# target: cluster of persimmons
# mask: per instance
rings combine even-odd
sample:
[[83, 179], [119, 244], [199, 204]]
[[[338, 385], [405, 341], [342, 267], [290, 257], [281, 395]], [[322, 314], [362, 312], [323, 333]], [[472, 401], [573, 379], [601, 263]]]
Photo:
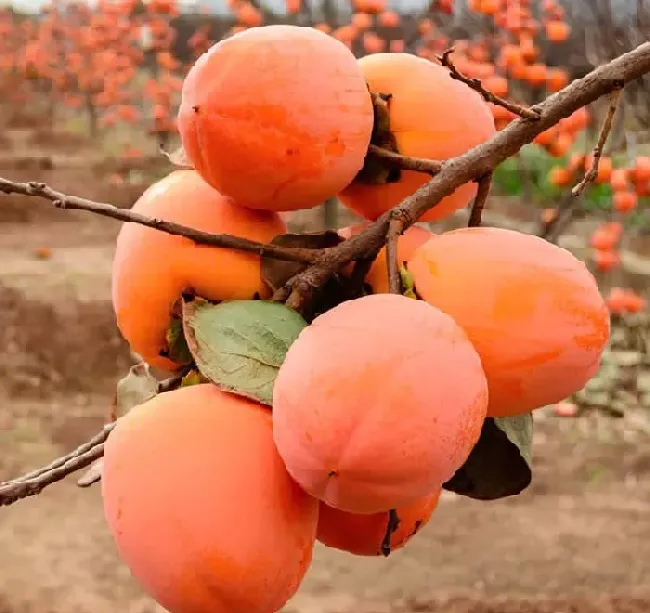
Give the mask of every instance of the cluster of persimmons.
[[[274, 381], [272, 406], [262, 405], [210, 380], [156, 395], [120, 418], [106, 443], [102, 484], [106, 518], [121, 555], [143, 587], [171, 613], [274, 613], [294, 595], [310, 565], [315, 541], [358, 555], [375, 556], [405, 545], [432, 516], [444, 485], [467, 460], [487, 418], [512, 418], [561, 400], [581, 389], [595, 373], [610, 332], [609, 313], [591, 273], [571, 253], [540, 238], [509, 230], [475, 227], [437, 234], [415, 225], [398, 237], [397, 254], [403, 274], [412, 278], [415, 294], [389, 293], [385, 247], [367, 274], [365, 296], [341, 302], [308, 322], [290, 346]], [[414, 171], [389, 172], [368, 151], [376, 143], [401, 155], [443, 160], [460, 154], [490, 138], [496, 132], [492, 112], [480, 96], [437, 63], [406, 53], [376, 53], [359, 60], [339, 41], [312, 27], [266, 26], [246, 30], [212, 46], [192, 67], [183, 84], [178, 123], [184, 149], [194, 169], [176, 170], [150, 187], [134, 205], [134, 211], [204, 230], [268, 243], [286, 231], [281, 213], [313, 207], [334, 196], [367, 221], [339, 231], [345, 240], [400, 202], [428, 180], [428, 176]], [[271, 299], [257, 254], [233, 249], [198, 246], [189, 239], [128, 222], [119, 233], [113, 269], [113, 300], [118, 326], [133, 350], [151, 365], [173, 373], [181, 367], [169, 350], [169, 329], [175, 306], [188, 287], [200, 298], [216, 303]], [[477, 184], [469, 182], [441, 200], [421, 218], [432, 222], [468, 205], [477, 194]]]

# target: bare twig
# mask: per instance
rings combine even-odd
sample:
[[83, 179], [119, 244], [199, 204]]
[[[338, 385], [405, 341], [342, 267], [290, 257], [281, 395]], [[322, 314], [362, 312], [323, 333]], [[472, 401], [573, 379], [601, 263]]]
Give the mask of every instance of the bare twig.
[[[46, 466], [35, 470], [13, 480], [0, 484], [0, 506], [8, 506], [21, 499], [39, 494], [45, 487], [62, 480], [71, 474], [89, 466], [104, 455], [104, 443], [119, 420], [115, 420], [105, 425], [102, 431], [70, 453], [56, 459]], [[158, 386], [158, 394], [177, 389], [181, 384], [186, 371], [182, 371], [169, 378], [160, 382]], [[82, 487], [97, 481], [99, 477], [82, 484]]]
[[481, 225], [482, 221], [482, 214], [486, 203], [490, 193], [492, 182], [493, 174], [492, 172], [488, 172], [479, 179], [477, 194], [473, 203], [468, 223], [468, 227], [477, 227]]
[[87, 211], [124, 222], [134, 222], [173, 235], [179, 235], [190, 239], [198, 244], [226, 248], [233, 248], [280, 260], [312, 263], [316, 261], [319, 251], [314, 249], [302, 248], [289, 248], [266, 244], [226, 234], [212, 234], [172, 222], [146, 216], [128, 209], [121, 209], [112, 205], [98, 202], [75, 196], [69, 196], [57, 191], [43, 183], [18, 183], [0, 177], [0, 193], [21, 195], [44, 198], [51, 201], [57, 208]]
[[591, 183], [597, 179], [600, 160], [603, 154], [604, 148], [611, 131], [614, 119], [623, 88], [623, 83], [618, 88], [612, 91], [610, 95], [610, 101], [607, 113], [599, 134], [598, 140], [593, 151], [593, 160], [590, 168], [581, 181], [573, 187], [572, 192], [574, 196], [580, 195], [586, 188]]
[[467, 85], [482, 96], [485, 101], [502, 107], [524, 119], [539, 119], [540, 115], [539, 111], [535, 108], [526, 107], [509, 101], [496, 95], [483, 87], [481, 80], [469, 77], [461, 73], [456, 67], [451, 59], [451, 55], [455, 52], [453, 47], [444, 51], [442, 55], [436, 56], [437, 60], [450, 71], [451, 78], [461, 81]]
[[47, 486], [62, 480], [70, 474], [88, 466], [103, 455], [103, 449], [105, 441], [117, 422], [113, 422], [106, 425], [101, 432], [69, 454], [55, 460], [47, 466], [32, 472], [12, 481], [0, 484], [0, 506], [8, 506], [20, 499], [39, 494]]
[[390, 293], [398, 294], [402, 293], [400, 270], [398, 243], [399, 236], [401, 235], [403, 227], [403, 221], [397, 217], [390, 220], [388, 227], [386, 246], [387, 266], [389, 282], [389, 289]]
[[567, 192], [556, 208], [556, 214], [550, 219], [541, 223], [540, 228], [537, 234], [540, 237], [550, 242], [555, 243], [559, 237], [566, 229], [572, 221], [576, 212], [579, 208], [582, 202], [581, 194], [574, 197], [573, 192]]
[[392, 151], [388, 149], [371, 144], [369, 147], [368, 152], [375, 157], [380, 158], [402, 170], [407, 170], [425, 173], [432, 175], [432, 176], [439, 172], [442, 166], [441, 162], [424, 158], [408, 157]]

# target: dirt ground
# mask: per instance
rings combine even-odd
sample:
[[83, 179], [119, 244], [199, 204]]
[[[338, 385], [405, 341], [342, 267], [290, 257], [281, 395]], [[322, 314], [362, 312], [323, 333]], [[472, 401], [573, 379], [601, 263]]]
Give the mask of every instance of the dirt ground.
[[[446, 494], [428, 526], [404, 549], [385, 559], [362, 559], [317, 546], [313, 566], [298, 595], [285, 607], [288, 613], [387, 613], [391, 612], [500, 613], [639, 613], [650, 609], [650, 450], [645, 422], [626, 417], [619, 420], [593, 415], [577, 420], [562, 420], [541, 412], [536, 431], [533, 485], [519, 497], [485, 504]], [[0, 195], [0, 481], [33, 468], [78, 445], [103, 426], [115, 379], [128, 369], [131, 357], [115, 329], [110, 302], [110, 267], [117, 222], [66, 212], [48, 212], [45, 205]], [[146, 613], [160, 610], [137, 586], [117, 556], [103, 519], [99, 487], [81, 490], [70, 479], [14, 506], [0, 509], [0, 613]], [[125, 198], [129, 196], [93, 182], [78, 169], [56, 172], [56, 184], [88, 197]], [[25, 169], [0, 165], [0, 176], [27, 178]], [[35, 169], [29, 179], [52, 180]]]

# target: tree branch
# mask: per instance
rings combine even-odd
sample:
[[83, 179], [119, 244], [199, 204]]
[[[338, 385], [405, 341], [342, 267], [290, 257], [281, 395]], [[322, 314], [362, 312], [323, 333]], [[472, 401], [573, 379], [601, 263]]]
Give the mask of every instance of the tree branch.
[[485, 101], [505, 108], [512, 113], [517, 115], [521, 118], [535, 120], [539, 119], [540, 114], [536, 108], [529, 108], [509, 101], [496, 95], [488, 90], [484, 88], [480, 80], [476, 78], [471, 78], [461, 73], [456, 67], [451, 59], [451, 55], [455, 52], [453, 47], [447, 50], [441, 55], [435, 57], [444, 67], [449, 69], [451, 78], [462, 82], [482, 96]]
[[[39, 494], [46, 487], [62, 480], [71, 474], [89, 466], [104, 455], [104, 443], [118, 422], [116, 420], [106, 425], [99, 433], [70, 453], [56, 459], [46, 466], [33, 471], [8, 482], [0, 483], [0, 507], [10, 505], [21, 499]], [[186, 371], [183, 370], [169, 378], [159, 382], [157, 393], [163, 393], [177, 389], [181, 384]], [[100, 478], [96, 478], [85, 485], [89, 485]]]
[[375, 157], [380, 158], [402, 170], [408, 170], [436, 175], [442, 167], [442, 163], [438, 161], [420, 158], [404, 156], [387, 149], [371, 144], [368, 149], [369, 153]]
[[397, 217], [390, 220], [388, 227], [386, 247], [387, 263], [387, 269], [389, 281], [389, 289], [390, 293], [398, 294], [402, 294], [398, 244], [398, 240], [403, 228], [403, 221]]
[[621, 87], [621, 85], [637, 79], [650, 71], [650, 44], [648, 42], [596, 69], [581, 79], [576, 80], [562, 90], [550, 96], [535, 107], [539, 115], [536, 121], [520, 118], [513, 121], [504, 129], [494, 134], [490, 139], [459, 156], [444, 161], [440, 170], [433, 178], [391, 211], [386, 212], [361, 233], [352, 237], [323, 254], [318, 263], [309, 267], [288, 281], [286, 285], [286, 293], [290, 297], [289, 306], [300, 306], [303, 299], [300, 295], [305, 288], [319, 287], [349, 262], [378, 252], [386, 242], [389, 221], [396, 214], [402, 219], [404, 231], [446, 196], [454, 192], [459, 186], [493, 171], [500, 163], [516, 154], [524, 145], [533, 141], [536, 136], [583, 107]]
[[319, 251], [314, 249], [302, 248], [289, 248], [266, 244], [226, 234], [212, 234], [172, 222], [146, 216], [128, 209], [121, 209], [112, 205], [98, 202], [75, 196], [69, 196], [57, 191], [43, 183], [18, 183], [0, 177], [0, 193], [38, 197], [49, 200], [58, 208], [87, 211], [123, 222], [134, 222], [173, 235], [184, 236], [198, 244], [224, 248], [233, 248], [280, 260], [312, 263], [316, 261]]
[[468, 227], [477, 227], [481, 225], [482, 221], [482, 213], [490, 193], [492, 184], [493, 172], [488, 172], [479, 179], [478, 184], [478, 190], [471, 211], [468, 223]]
[[8, 506], [20, 499], [39, 494], [47, 486], [62, 480], [70, 474], [88, 466], [103, 455], [104, 443], [117, 422], [113, 422], [106, 425], [101, 432], [69, 454], [55, 460], [47, 466], [32, 472], [12, 481], [0, 484], [0, 506]]
[[600, 160], [603, 154], [604, 148], [611, 131], [614, 119], [623, 88], [622, 84], [621, 86], [610, 93], [610, 102], [607, 113], [599, 134], [599, 137], [593, 152], [593, 160], [590, 168], [581, 181], [571, 190], [574, 196], [580, 195], [586, 188], [591, 183], [597, 179]]

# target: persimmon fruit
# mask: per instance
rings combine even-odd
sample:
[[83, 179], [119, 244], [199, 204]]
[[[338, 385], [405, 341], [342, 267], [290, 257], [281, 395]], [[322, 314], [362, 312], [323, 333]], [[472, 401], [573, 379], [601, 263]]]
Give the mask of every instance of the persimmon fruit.
[[406, 266], [414, 279], [416, 290], [420, 297], [449, 315], [464, 329], [480, 356], [488, 380], [489, 396], [488, 417], [508, 416], [520, 414], [561, 401], [582, 388], [598, 369], [601, 355], [609, 339], [610, 327], [609, 316], [595, 279], [583, 263], [569, 252], [538, 237], [510, 230], [494, 228], [464, 228], [437, 235], [419, 248]]
[[[184, 237], [171, 235], [136, 223], [127, 223], [122, 226], [117, 239], [112, 271], [112, 299], [119, 330], [135, 352], [150, 364], [170, 372], [176, 371], [180, 365], [160, 353], [168, 347], [166, 338], [173, 306], [185, 289], [191, 288], [199, 295], [210, 300], [252, 299], [257, 294], [264, 296], [266, 290], [261, 281], [260, 259], [257, 255], [239, 250], [201, 246]], [[267, 243], [287, 229], [278, 214], [265, 211], [254, 211], [241, 206], [213, 189], [194, 170], [176, 170], [148, 188], [131, 208], [134, 212], [182, 224], [206, 232], [230, 234]]]
[[[361, 556], [378, 556], [383, 554], [382, 547], [390, 517], [390, 511], [367, 514], [356, 514], [339, 510], [322, 503], [320, 505], [317, 533], [317, 540], [328, 547], [337, 549]], [[390, 536], [390, 552], [394, 551], [403, 547], [426, 525], [437, 507], [442, 488], [435, 492], [412, 503], [396, 509], [398, 520], [397, 528]]]
[[288, 474], [273, 442], [271, 413], [261, 405], [219, 390], [213, 384], [201, 384], [163, 393], [138, 406], [121, 418], [105, 444], [102, 490], [106, 520], [119, 553], [138, 582], [161, 605], [172, 613], [230, 613], [237, 611], [268, 613], [276, 611], [296, 592], [310, 564], [318, 517], [318, 502], [303, 492]]
[[[379, 94], [391, 95], [387, 105], [391, 132], [401, 155], [441, 160], [460, 155], [491, 137], [496, 130], [490, 107], [480, 96], [466, 85], [450, 78], [448, 69], [427, 60], [407, 53], [378, 53], [365, 56], [358, 61], [370, 89]], [[378, 184], [358, 178], [338, 195], [341, 203], [363, 217], [373, 220], [414, 192], [430, 179], [429, 175], [412, 171], [402, 171], [399, 181]], [[477, 186], [474, 182], [459, 187], [423, 216], [419, 221], [433, 221], [443, 218], [458, 209], [467, 206], [476, 195]]]
[[370, 95], [361, 70], [350, 50], [338, 40], [314, 28], [285, 25], [273, 25], [249, 29], [217, 43], [198, 59], [188, 73], [183, 84], [178, 123], [183, 146], [194, 166], [204, 179], [221, 192], [252, 208], [285, 211], [309, 208], [318, 205], [347, 186], [363, 166], [373, 127], [374, 112]]
[[355, 513], [377, 513], [408, 504], [433, 493], [464, 463], [480, 434], [487, 406], [487, 386], [479, 356], [461, 328], [448, 316], [424, 302], [393, 294], [374, 294], [343, 303], [316, 318], [291, 345], [275, 382], [273, 396], [274, 440], [291, 476], [310, 494], [337, 509]]

